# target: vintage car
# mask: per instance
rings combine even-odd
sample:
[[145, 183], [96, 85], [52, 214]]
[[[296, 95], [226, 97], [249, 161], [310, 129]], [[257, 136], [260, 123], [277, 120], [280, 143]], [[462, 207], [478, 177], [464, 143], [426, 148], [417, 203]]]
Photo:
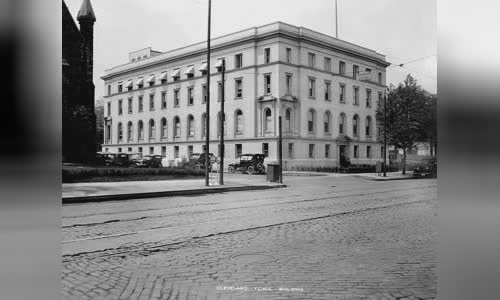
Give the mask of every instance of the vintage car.
[[111, 161], [109, 165], [111, 166], [130, 167], [140, 167], [143, 165], [142, 160], [142, 153], [138, 152], [134, 153], [135, 152], [129, 152], [127, 153], [115, 153], [114, 156], [113, 160]]
[[413, 169], [413, 176], [418, 177], [436, 177], [437, 175], [437, 159], [434, 157], [431, 158], [423, 159], [421, 163]]
[[[190, 155], [190, 165], [199, 170], [201, 169], [205, 169], [205, 163], [206, 153], [200, 153], [202, 154], [194, 153]], [[209, 153], [209, 158], [212, 162], [216, 160], [216, 157], [211, 153]], [[211, 171], [211, 165], [210, 163], [209, 171]]]
[[144, 155], [142, 159], [142, 167], [151, 168], [155, 168], [162, 167], [162, 156], [160, 155]]
[[117, 153], [105, 152], [97, 152], [96, 155], [96, 163], [99, 165], [104, 165], [108, 166], [111, 165], [112, 162], [116, 154]]
[[265, 154], [243, 154], [239, 156], [240, 162], [235, 164], [230, 164], [228, 167], [228, 172], [230, 173], [241, 172], [251, 174], [249, 175], [256, 173], [265, 174], [266, 170], [264, 164]]

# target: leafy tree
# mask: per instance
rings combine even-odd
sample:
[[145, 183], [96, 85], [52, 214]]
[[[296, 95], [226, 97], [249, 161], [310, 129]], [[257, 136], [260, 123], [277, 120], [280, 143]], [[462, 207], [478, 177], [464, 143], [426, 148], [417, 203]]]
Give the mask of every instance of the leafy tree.
[[428, 109], [427, 107], [428, 93], [417, 85], [417, 81], [410, 75], [407, 75], [405, 81], [396, 87], [392, 85], [388, 88], [386, 99], [386, 106], [385, 123], [387, 127], [384, 129], [384, 101], [379, 101], [376, 114], [377, 122], [382, 131], [386, 129], [386, 135], [388, 144], [393, 145], [397, 149], [403, 149], [402, 169], [402, 173], [406, 174], [406, 153], [410, 150], [414, 148], [416, 144], [426, 139], [426, 132], [428, 125], [427, 117]]

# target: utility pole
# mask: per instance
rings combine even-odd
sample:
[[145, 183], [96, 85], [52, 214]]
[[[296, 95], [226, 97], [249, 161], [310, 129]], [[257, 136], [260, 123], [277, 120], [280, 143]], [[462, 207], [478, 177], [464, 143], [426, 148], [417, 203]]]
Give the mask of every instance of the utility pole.
[[222, 62], [222, 68], [221, 99], [221, 104], [220, 125], [220, 163], [219, 168], [220, 172], [219, 181], [219, 185], [223, 185], [224, 184], [223, 177], [224, 155], [224, 147], [225, 149], [224, 140], [224, 132], [225, 114], [224, 109], [225, 95], [224, 90], [225, 92], [225, 59], [223, 59]]
[[211, 0], [209, 0], [208, 7], [208, 21], [207, 44], [207, 77], [206, 90], [207, 94], [206, 107], [206, 122], [205, 126], [206, 130], [206, 141], [205, 162], [205, 185], [209, 187], [209, 168], [210, 164], [209, 151], [210, 129], [209, 131], [210, 117], [210, 50], [211, 28]]
[[335, 0], [335, 17], [336, 27], [335, 25], [336, 31], [336, 38], [338, 38], [338, 19], [337, 4], [337, 0]]
[[278, 142], [278, 151], [279, 169], [279, 182], [281, 183], [283, 182], [282, 177], [283, 177], [282, 168], [282, 118], [280, 114], [278, 122], [279, 137]]
[[387, 129], [386, 128], [387, 123], [386, 118], [387, 120], [386, 104], [387, 98], [385, 92], [384, 95], [384, 135], [383, 137], [384, 141], [384, 150], [383, 157], [384, 161], [383, 166], [383, 176], [386, 177], [386, 160], [387, 146], [386, 133]]

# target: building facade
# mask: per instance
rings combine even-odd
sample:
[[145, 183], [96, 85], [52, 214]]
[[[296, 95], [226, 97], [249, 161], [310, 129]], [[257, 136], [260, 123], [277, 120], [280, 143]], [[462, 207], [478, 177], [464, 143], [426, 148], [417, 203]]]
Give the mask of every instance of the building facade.
[[[351, 164], [374, 163], [381, 158], [381, 147], [378, 141], [375, 114], [377, 103], [385, 89], [385, 68], [389, 65], [382, 54], [308, 29], [277, 22], [216, 38], [211, 41], [210, 112], [210, 152], [218, 155], [219, 126], [222, 82], [221, 65], [225, 60], [225, 163], [232, 163], [241, 153], [265, 153], [270, 160], [277, 160], [278, 138], [278, 116], [282, 118], [283, 156], [285, 169], [296, 167], [337, 167], [342, 155], [349, 157]], [[103, 150], [111, 152], [142, 152], [146, 154], [160, 154], [169, 160], [187, 158], [190, 153], [203, 152], [205, 143], [206, 77], [206, 42], [162, 53], [148, 48], [130, 54], [128, 63], [107, 70], [103, 76], [106, 91], [105, 102], [105, 122]]]

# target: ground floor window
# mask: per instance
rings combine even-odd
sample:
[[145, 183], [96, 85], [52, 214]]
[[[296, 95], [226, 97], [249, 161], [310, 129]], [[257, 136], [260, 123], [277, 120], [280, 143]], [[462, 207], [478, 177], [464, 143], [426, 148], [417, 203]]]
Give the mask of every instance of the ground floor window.
[[354, 145], [354, 149], [353, 154], [354, 158], [358, 158], [359, 156], [359, 149], [357, 148], [360, 148], [356, 145]]
[[118, 152], [121, 153], [122, 152], [122, 148], [118, 148]]
[[166, 157], [166, 148], [167, 147], [163, 146], [161, 148], [161, 153], [162, 157]]
[[174, 158], [177, 158], [175, 159], [179, 158], [179, 146], [174, 146]]
[[315, 146], [314, 144], [309, 144], [309, 158], [314, 158]]
[[235, 158], [239, 158], [241, 156], [242, 152], [242, 144], [236, 144], [235, 147]]
[[366, 149], [366, 156], [367, 158], [371, 158], [371, 146], [367, 146]]
[[327, 144], [325, 146], [325, 158], [329, 158], [330, 156], [330, 146], [331, 145]]
[[152, 155], [154, 154], [154, 147], [149, 147], [149, 154]]
[[381, 157], [385, 156], [384, 155], [385, 149], [382, 145], [381, 150]]
[[266, 156], [264, 157], [268, 157], [269, 155], [269, 144], [267, 143], [262, 143], [262, 153]]
[[294, 156], [294, 144], [292, 143], [288, 143], [288, 156], [289, 158], [293, 158]]
[[132, 152], [132, 148], [130, 146], [128, 149], [128, 152]]
[[188, 157], [190, 157], [193, 152], [193, 145], [188, 145]]
[[142, 153], [143, 152], [143, 148], [142, 147], [138, 147], [138, 152]]

